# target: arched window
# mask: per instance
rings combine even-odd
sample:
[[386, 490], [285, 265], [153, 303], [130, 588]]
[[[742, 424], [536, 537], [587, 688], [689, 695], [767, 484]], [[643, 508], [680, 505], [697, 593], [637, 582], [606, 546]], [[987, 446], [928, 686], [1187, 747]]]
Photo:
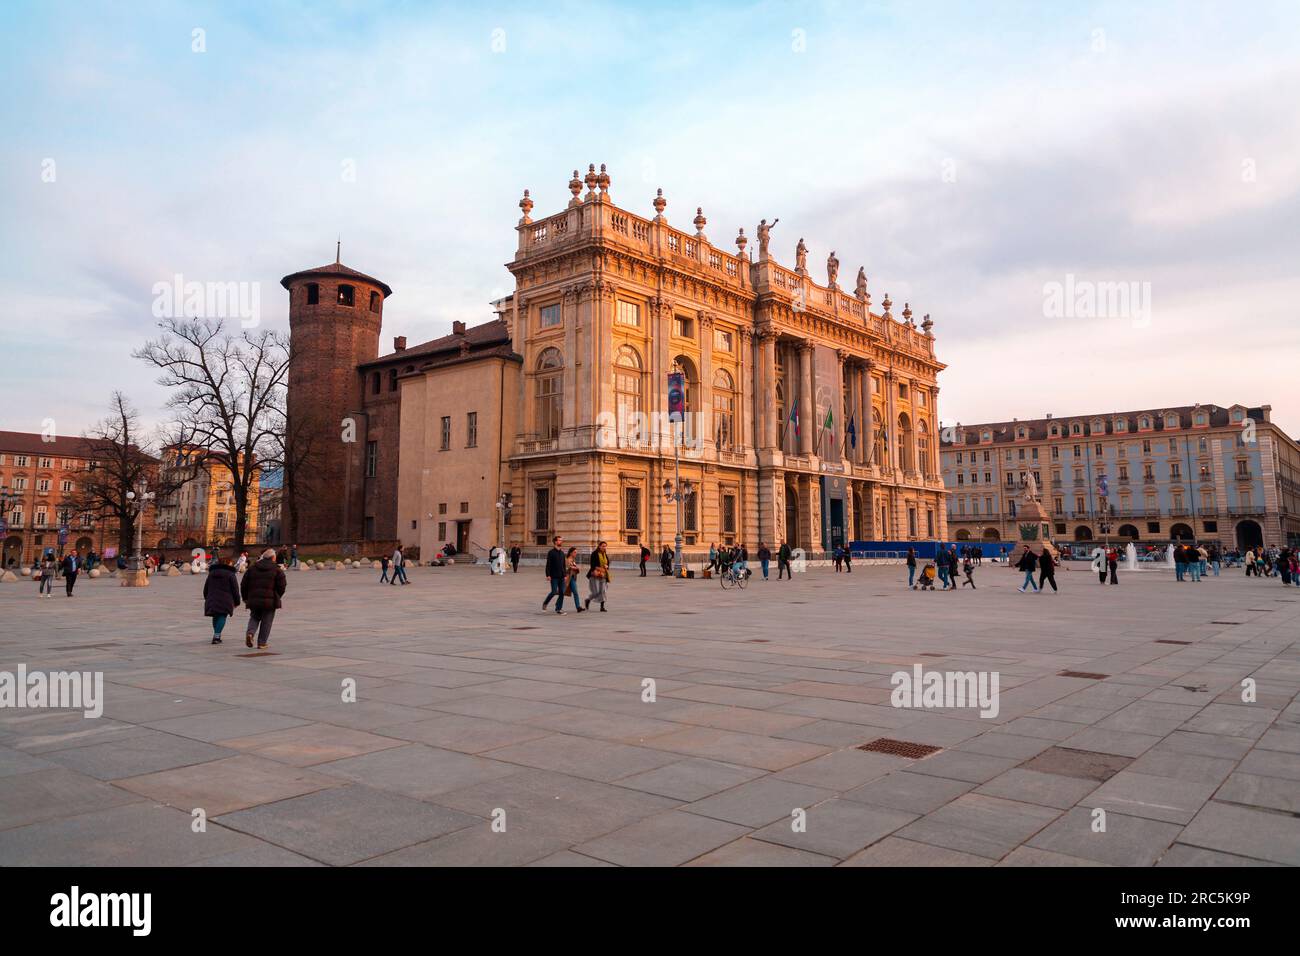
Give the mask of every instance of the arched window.
[[381, 301], [379, 293], [373, 290], [370, 294], [370, 298], [369, 305], [370, 311], [376, 313], [380, 311], [380, 305]]
[[398, 371], [395, 367], [389, 370], [389, 392], [395, 392], [398, 390]]
[[686, 442], [693, 441], [695, 434], [695, 420], [698, 416], [699, 375], [695, 363], [687, 356], [682, 354], [677, 356], [673, 361], [674, 370], [682, 373], [685, 380], [685, 409], [686, 415], [682, 425], [682, 440]]
[[634, 441], [640, 437], [641, 423], [641, 391], [642, 367], [639, 355], [633, 346], [624, 345], [619, 348], [615, 356], [614, 366], [616, 415], [620, 435]]
[[908, 414], [904, 413], [899, 415], [897, 422], [897, 431], [898, 465], [906, 473], [915, 472], [914, 442], [912, 426]]
[[557, 438], [562, 424], [563, 376], [564, 361], [559, 349], [545, 348], [538, 358], [535, 380], [536, 416], [536, 430], [540, 440], [553, 440]]
[[713, 389], [714, 437], [718, 449], [733, 450], [736, 444], [735, 425], [736, 399], [733, 380], [726, 370], [720, 369], [714, 374]]
[[917, 434], [919, 469], [924, 474], [932, 473], [930, 457], [930, 447], [928, 427], [926, 421], [922, 419], [918, 421]]

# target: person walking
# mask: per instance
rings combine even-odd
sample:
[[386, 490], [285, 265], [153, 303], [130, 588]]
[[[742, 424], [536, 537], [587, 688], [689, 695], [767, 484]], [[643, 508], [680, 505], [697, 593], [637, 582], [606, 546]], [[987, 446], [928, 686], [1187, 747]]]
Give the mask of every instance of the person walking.
[[852, 556], [850, 546], [846, 543], [843, 548], [843, 561], [846, 574], [852, 572]]
[[400, 544], [396, 547], [392, 557], [392, 577], [390, 581], [390, 585], [397, 585], [399, 581], [403, 585], [409, 584], [404, 567], [405, 561], [403, 550]]
[[1045, 546], [1039, 557], [1039, 563], [1040, 575], [1038, 585], [1039, 594], [1044, 590], [1043, 586], [1045, 581], [1051, 584], [1053, 592], [1057, 592], [1058, 590], [1054, 575], [1056, 563], [1050, 553]]
[[1118, 550], [1114, 547], [1110, 547], [1106, 553], [1106, 566], [1109, 573], [1109, 583], [1112, 585], [1118, 585], [1117, 571], [1119, 555]]
[[1217, 543], [1211, 546], [1209, 557], [1210, 566], [1212, 570], [1213, 576], [1219, 576], [1221, 571], [1222, 563], [1222, 551]]
[[915, 579], [917, 567], [917, 557], [914, 547], [909, 546], [906, 557], [906, 564], [908, 571], [908, 585], [909, 589], [916, 589]]
[[512, 573], [517, 573], [522, 551], [518, 545], [515, 545], [510, 548], [509, 554], [509, 558], [512, 568]]
[[38, 571], [33, 574], [37, 577], [38, 589], [38, 597], [52, 597], [52, 588], [55, 575], [55, 565], [51, 555], [47, 553], [37, 563]]
[[711, 543], [709, 548], [707, 569], [713, 572], [721, 569], [718, 562], [718, 550], [715, 543]]
[[782, 572], [786, 575], [788, 580], [792, 580], [791, 557], [791, 550], [787, 542], [782, 541], [778, 550], [778, 581], [781, 580]]
[[1193, 545], [1187, 545], [1184, 550], [1184, 554], [1187, 565], [1187, 569], [1190, 575], [1190, 581], [1198, 583], [1201, 579], [1201, 555], [1199, 549]]
[[210, 567], [203, 587], [204, 607], [204, 616], [212, 618], [212, 644], [222, 644], [222, 632], [229, 617], [241, 602], [241, 592], [240, 583], [234, 567], [227, 563], [218, 555], [216, 562]]
[[565, 556], [565, 593], [571, 595], [573, 603], [578, 613], [582, 613], [585, 609], [579, 595], [577, 581], [580, 573], [580, 569], [577, 559], [577, 547], [570, 547]]
[[296, 543], [290, 547], [290, 568], [294, 569], [298, 569], [300, 566], [298, 554], [298, 549]]
[[945, 549], [940, 548], [935, 557], [936, 572], [939, 580], [942, 585], [941, 590], [948, 590], [950, 585], [949, 580], [949, 575], [950, 569], [948, 559], [948, 555]]
[[968, 552], [962, 563], [962, 569], [965, 579], [962, 583], [963, 587], [967, 585], [971, 586], [973, 590], [977, 588], [973, 579], [973, 572], [975, 565], [974, 557]]
[[757, 555], [760, 562], [763, 580], [768, 582], [771, 556], [771, 550], [760, 540]]
[[1025, 573], [1024, 580], [1018, 590], [1023, 593], [1028, 588], [1032, 588], [1035, 593], [1039, 590], [1034, 581], [1034, 573], [1038, 566], [1038, 557], [1027, 547], [1025, 551], [1015, 568]]
[[78, 576], [79, 566], [79, 557], [74, 550], [65, 555], [62, 564], [62, 569], [65, 586], [66, 597], [73, 597], [73, 590]]
[[281, 599], [286, 590], [287, 582], [283, 568], [277, 563], [275, 550], [268, 548], [262, 554], [259, 560], [246, 571], [240, 584], [240, 595], [250, 614], [245, 636], [247, 648], [253, 647], [253, 639], [256, 634], [258, 650], [266, 648], [276, 613], [282, 606]]
[[647, 577], [647, 562], [651, 555], [650, 549], [643, 543], [640, 548], [640, 557], [639, 568], [641, 577]]
[[380, 557], [381, 567], [381, 576], [379, 583], [385, 583], [389, 581], [389, 572], [391, 557], [386, 553]]
[[610, 569], [610, 564], [605, 541], [600, 541], [591, 555], [589, 570], [587, 574], [589, 585], [589, 593], [583, 607], [589, 608], [592, 601], [596, 600], [602, 613], [606, 611], [607, 586], [611, 578]]
[[842, 569], [843, 552], [841, 546], [835, 545], [833, 551], [833, 562], [835, 573], [841, 573]]
[[548, 551], [545, 567], [545, 573], [550, 583], [550, 591], [544, 600], [542, 608], [545, 612], [552, 597], [558, 597], [556, 608], [556, 614], [564, 614], [563, 605], [567, 578], [565, 555], [561, 547], [563, 541], [562, 537], [557, 535], [553, 539], [553, 547]]

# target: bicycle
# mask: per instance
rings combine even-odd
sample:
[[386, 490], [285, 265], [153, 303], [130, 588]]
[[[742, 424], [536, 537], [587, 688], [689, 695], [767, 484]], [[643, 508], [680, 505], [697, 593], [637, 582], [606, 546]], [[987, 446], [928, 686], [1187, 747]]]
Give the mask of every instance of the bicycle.
[[719, 581], [721, 586], [724, 590], [736, 586], [742, 589], [746, 588], [748, 580], [749, 574], [747, 570], [738, 572], [734, 566], [729, 566], [719, 573]]

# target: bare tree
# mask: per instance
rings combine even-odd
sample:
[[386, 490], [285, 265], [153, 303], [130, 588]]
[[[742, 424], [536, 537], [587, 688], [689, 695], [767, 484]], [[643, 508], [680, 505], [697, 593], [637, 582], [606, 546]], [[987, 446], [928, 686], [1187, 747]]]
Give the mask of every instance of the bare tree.
[[234, 547], [241, 551], [245, 545], [250, 497], [264, 459], [276, 460], [284, 432], [286, 379], [289, 361], [288, 336], [269, 330], [243, 333], [237, 337], [226, 332], [223, 320], [174, 317], [159, 322], [162, 334], [135, 352], [134, 356], [160, 369], [159, 384], [174, 390], [166, 405], [173, 410], [172, 440], [193, 467], [218, 466], [229, 473], [235, 514]]
[[110, 413], [83, 434], [85, 451], [93, 463], [79, 482], [75, 493], [64, 502], [68, 510], [92, 516], [101, 522], [114, 520], [117, 524], [119, 554], [129, 554], [133, 550], [136, 518], [135, 506], [126, 495], [143, 481], [162, 495], [175, 490], [158, 486], [158, 462], [148, 450], [149, 443], [141, 431], [138, 412], [122, 392], [113, 392]]

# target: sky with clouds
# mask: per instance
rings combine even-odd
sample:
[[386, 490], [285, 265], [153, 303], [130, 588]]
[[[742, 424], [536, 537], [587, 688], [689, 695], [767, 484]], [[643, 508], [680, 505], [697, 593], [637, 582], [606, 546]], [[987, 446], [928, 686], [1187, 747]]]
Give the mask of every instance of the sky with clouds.
[[[877, 307], [885, 294], [933, 317], [943, 372], [940, 415], [948, 424], [1210, 402], [1273, 405], [1273, 420], [1300, 438], [1300, 6], [1292, 0], [1133, 2], [520, 3], [5, 3], [0, 10], [0, 67], [5, 79], [0, 166], [0, 294], [0, 429], [35, 431], [51, 416], [62, 433], [78, 433], [104, 413], [111, 390], [122, 387], [150, 421], [161, 419], [166, 395], [131, 351], [154, 333], [153, 285], [181, 273], [187, 280], [258, 283], [263, 323], [288, 328], [281, 275], [330, 261], [341, 234], [344, 262], [391, 284], [382, 341], [403, 333], [414, 343], [491, 317], [489, 301], [508, 292], [520, 193], [531, 188], [538, 217], [563, 208], [572, 169], [608, 163], [614, 202], [648, 217], [656, 188], [663, 187], [669, 220], [685, 228], [702, 205], [713, 242], [730, 250], [737, 228], [780, 216], [772, 241], [778, 260], [792, 266], [794, 243], [805, 237], [815, 276], [832, 249], [849, 279], [864, 264]], [[1047, 314], [1044, 290], [1066, 284], [1129, 283], [1137, 295], [1126, 314], [1098, 317], [1077, 301], [1062, 315]]]

